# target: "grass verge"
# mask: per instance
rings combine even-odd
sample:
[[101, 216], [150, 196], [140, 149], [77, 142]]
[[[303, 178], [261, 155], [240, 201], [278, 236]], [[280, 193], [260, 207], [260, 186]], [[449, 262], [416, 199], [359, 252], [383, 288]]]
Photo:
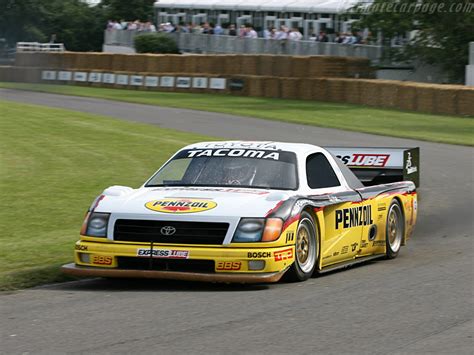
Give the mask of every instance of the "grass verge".
[[0, 83], [1, 87], [98, 98], [138, 103], [225, 113], [295, 123], [399, 137], [453, 144], [466, 145], [473, 145], [474, 120], [469, 117], [447, 116], [427, 114], [395, 110], [372, 108], [356, 105], [297, 100], [291, 100], [223, 95], [128, 90], [59, 85], [12, 83]]
[[73, 261], [73, 244], [77, 239], [84, 214], [92, 201], [105, 187], [112, 185], [140, 186], [171, 154], [184, 145], [211, 138], [192, 134], [163, 129], [150, 125], [127, 122], [99, 116], [40, 106], [20, 104], [0, 100], [0, 130], [2, 134], [0, 142], [0, 190], [2, 194], [0, 213], [0, 290], [10, 290], [46, 283], [67, 280], [59, 271], [59, 265]]

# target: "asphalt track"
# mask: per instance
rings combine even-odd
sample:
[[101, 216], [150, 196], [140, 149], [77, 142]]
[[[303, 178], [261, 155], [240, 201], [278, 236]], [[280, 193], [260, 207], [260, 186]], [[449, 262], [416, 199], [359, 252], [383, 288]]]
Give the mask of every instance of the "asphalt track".
[[303, 283], [249, 286], [189, 283], [165, 281], [110, 281], [98, 279], [46, 286], [0, 295], [0, 352], [11, 353], [34, 352], [59, 352], [232, 353], [355, 353], [390, 354], [413, 353], [473, 354], [473, 317], [473, 148], [431, 143], [225, 115], [85, 98], [0, 89], [0, 99], [51, 106], [155, 124], [164, 127], [235, 139], [307, 142], [319, 145], [396, 146], [421, 146], [421, 182], [418, 226], [413, 238], [396, 260], [367, 263], [347, 270], [330, 273]]

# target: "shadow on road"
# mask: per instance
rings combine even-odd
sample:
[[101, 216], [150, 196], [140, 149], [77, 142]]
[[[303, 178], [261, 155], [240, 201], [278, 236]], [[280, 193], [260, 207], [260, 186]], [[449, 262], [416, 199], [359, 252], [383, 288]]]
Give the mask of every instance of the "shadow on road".
[[151, 279], [130, 279], [97, 278], [93, 279], [87, 279], [59, 284], [43, 286], [49, 290], [68, 291], [98, 291], [117, 292], [132, 291], [155, 292], [217, 292], [256, 291], [265, 290], [276, 285], [258, 284], [235, 284], [213, 283], [207, 283], [182, 281]]

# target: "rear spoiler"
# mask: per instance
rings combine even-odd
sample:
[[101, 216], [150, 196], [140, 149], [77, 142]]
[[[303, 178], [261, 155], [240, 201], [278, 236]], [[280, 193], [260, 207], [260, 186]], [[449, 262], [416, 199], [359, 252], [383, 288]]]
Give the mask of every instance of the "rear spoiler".
[[418, 188], [420, 182], [420, 156], [419, 147], [413, 148], [370, 148], [366, 147], [362, 148], [358, 147], [325, 147], [329, 152], [341, 160], [361, 181], [364, 185], [368, 186], [400, 181], [413, 181]]

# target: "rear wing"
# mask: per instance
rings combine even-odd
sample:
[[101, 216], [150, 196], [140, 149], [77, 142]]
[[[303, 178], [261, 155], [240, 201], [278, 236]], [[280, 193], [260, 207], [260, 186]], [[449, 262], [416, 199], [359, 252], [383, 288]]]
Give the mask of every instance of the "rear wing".
[[331, 153], [341, 160], [361, 181], [364, 185], [368, 186], [400, 181], [413, 181], [418, 188], [420, 181], [420, 156], [419, 147], [413, 148], [370, 148], [366, 147], [362, 148], [358, 147], [324, 147]]

